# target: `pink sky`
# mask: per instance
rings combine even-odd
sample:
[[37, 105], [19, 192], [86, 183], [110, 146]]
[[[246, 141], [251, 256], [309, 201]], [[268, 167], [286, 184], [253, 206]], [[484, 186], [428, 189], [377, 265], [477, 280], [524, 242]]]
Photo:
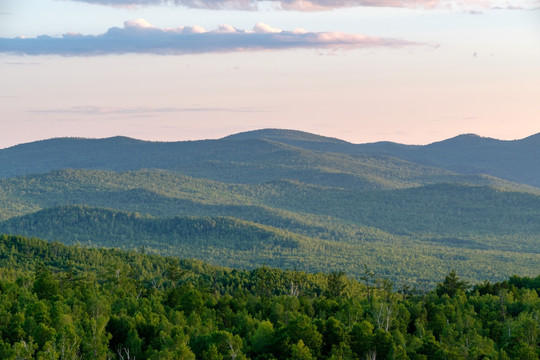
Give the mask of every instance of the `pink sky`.
[[[522, 138], [540, 131], [540, 10], [493, 9], [494, 5], [464, 9], [463, 2], [441, 1], [439, 8], [399, 9], [390, 0], [387, 7], [365, 7], [361, 2], [324, 2], [325, 6], [353, 6], [346, 9], [314, 12], [203, 10], [164, 6], [122, 8], [68, 1], [9, 0], [0, 11], [0, 75], [2, 82], [0, 89], [0, 147], [58, 136], [101, 137], [124, 135], [143, 139], [168, 141], [222, 137], [237, 132], [269, 127], [295, 129], [336, 137], [356, 143], [386, 140], [412, 144], [423, 144], [466, 133], [505, 139]], [[53, 11], [58, 21], [42, 16], [44, 11]]]

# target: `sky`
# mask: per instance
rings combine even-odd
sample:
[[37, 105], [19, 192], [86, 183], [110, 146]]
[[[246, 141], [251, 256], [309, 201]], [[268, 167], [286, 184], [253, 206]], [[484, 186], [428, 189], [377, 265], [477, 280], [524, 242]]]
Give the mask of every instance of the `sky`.
[[540, 132], [540, 0], [268, 0], [0, 0], [0, 148], [47, 138], [68, 137], [100, 138], [120, 135], [155, 141], [177, 141], [219, 138], [234, 133], [265, 128], [296, 129], [358, 143], [389, 141], [411, 144], [425, 144], [467, 133], [507, 140], [520, 139]]

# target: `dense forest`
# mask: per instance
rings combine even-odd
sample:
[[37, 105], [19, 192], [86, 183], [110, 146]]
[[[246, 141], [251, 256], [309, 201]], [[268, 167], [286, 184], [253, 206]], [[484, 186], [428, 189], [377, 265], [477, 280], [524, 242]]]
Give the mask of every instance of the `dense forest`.
[[540, 359], [540, 228], [539, 135], [510, 143], [468, 135], [421, 147], [387, 143], [353, 145], [342, 141], [294, 131], [264, 130], [233, 135], [219, 140], [166, 143], [141, 141], [122, 137], [106, 139], [51, 139], [0, 150], [0, 235], [0, 266], [0, 359], [85, 360], [249, 359], [258, 360], [286, 359], [431, 360], [456, 359]]
[[423, 146], [407, 145], [385, 142], [366, 144], [352, 144], [341, 140], [293, 130], [263, 129], [233, 135], [217, 140], [210, 140], [175, 142], [151, 142], [122, 137], [101, 139], [62, 138], [34, 142], [0, 150], [0, 177], [11, 177], [30, 174], [43, 173], [66, 168], [126, 171], [145, 169], [160, 169], [178, 172], [195, 177], [235, 183], [256, 183], [278, 178], [296, 179], [303, 182], [323, 184], [327, 186], [351, 186], [355, 188], [381, 187], [381, 181], [391, 185], [434, 183], [451, 180], [452, 175], [466, 175], [485, 174], [516, 183], [531, 185], [527, 188], [540, 187], [540, 167], [536, 166], [540, 157], [540, 134], [513, 141], [502, 141], [468, 134]]
[[195, 258], [215, 264], [241, 268], [251, 268], [264, 265], [315, 272], [343, 271], [358, 279], [365, 263], [378, 273], [399, 284], [423, 281], [434, 284], [454, 267], [467, 281], [501, 281], [512, 275], [535, 276], [540, 264], [538, 241], [540, 234], [540, 195], [491, 186], [457, 183], [430, 184], [400, 189], [369, 191], [320, 186], [284, 179], [258, 184], [232, 184], [197, 178], [161, 170], [118, 172], [95, 170], [59, 170], [46, 174], [0, 179], [0, 233], [19, 234], [67, 243], [133, 249], [143, 245], [150, 251], [165, 255]]
[[148, 254], [144, 246], [132, 251], [92, 248], [6, 235], [0, 237], [0, 359], [25, 359], [304, 359], [538, 359], [540, 355], [540, 277], [511, 277], [499, 282], [468, 283], [452, 270], [431, 288], [397, 286], [365, 265], [358, 281], [340, 272], [312, 273], [261, 266], [251, 270], [239, 270], [213, 266], [197, 261]]

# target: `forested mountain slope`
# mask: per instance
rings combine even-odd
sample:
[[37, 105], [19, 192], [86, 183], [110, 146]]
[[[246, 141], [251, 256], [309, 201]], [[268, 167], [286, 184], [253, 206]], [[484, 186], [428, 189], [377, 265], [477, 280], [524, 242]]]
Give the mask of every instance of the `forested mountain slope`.
[[472, 134], [459, 135], [453, 138], [423, 146], [413, 145], [406, 145], [388, 142], [381, 142], [366, 144], [353, 144], [340, 140], [294, 131], [275, 129], [265, 129], [228, 136], [232, 139], [271, 139], [275, 141], [317, 151], [332, 152], [350, 154], [360, 154], [383, 155], [401, 159], [424, 165], [436, 167], [463, 174], [486, 174], [511, 181], [540, 187], [540, 133], [520, 140], [506, 141], [482, 137]]
[[135, 213], [79, 206], [65, 206], [45, 209], [22, 217], [10, 219], [0, 225], [0, 232], [35, 236], [39, 235], [44, 238], [61, 240], [65, 243], [72, 244], [98, 245], [117, 248], [134, 249], [143, 246], [162, 252], [173, 252], [179, 257], [184, 252], [183, 247], [198, 249], [216, 247], [242, 251], [252, 250], [259, 247], [272, 249], [277, 247], [288, 248], [297, 248], [303, 239], [285, 231], [237, 219], [225, 217], [186, 217], [156, 218]]
[[44, 173], [67, 168], [123, 171], [145, 169], [160, 169], [178, 172], [191, 176], [233, 183], [259, 183], [284, 178], [318, 185], [371, 190], [376, 189], [396, 188], [441, 182], [463, 182], [457, 175], [487, 174], [518, 183], [540, 187], [540, 136], [532, 136], [526, 139], [513, 141], [502, 141], [470, 135], [465, 135], [425, 146], [411, 146], [388, 143], [363, 144], [357, 145], [334, 139], [296, 131], [268, 129], [234, 135], [218, 140], [211, 140], [176, 142], [150, 142], [121, 137], [102, 139], [59, 138], [24, 144], [0, 150], [0, 177], [10, 177], [28, 174]]
[[365, 280], [360, 283], [339, 272], [313, 274], [262, 267], [249, 271], [210, 266], [200, 262], [161, 257], [133, 251], [128, 252], [71, 246], [12, 236], [0, 236], [0, 358], [5, 360], [28, 359], [91, 359], [95, 360], [216, 359], [362, 359], [371, 358], [392, 359], [539, 359], [538, 341], [540, 277], [512, 277], [496, 283], [482, 282], [473, 287], [452, 271], [437, 281], [437, 286], [432, 291], [404, 286], [395, 291], [391, 283], [366, 271]]
[[421, 164], [439, 167], [464, 174], [487, 174], [508, 180], [538, 187], [540, 186], [540, 133], [520, 140], [506, 141], [480, 137], [476, 135], [461, 135], [454, 138], [420, 147], [410, 147], [398, 150], [394, 147], [379, 146], [375, 144], [369, 145], [360, 145], [360, 153], [384, 154], [390, 156], [394, 156]]
[[172, 171], [195, 177], [233, 183], [255, 184], [284, 178], [326, 186], [365, 189], [376, 189], [412, 186], [426, 182], [439, 182], [457, 175], [443, 170], [421, 166], [401, 160], [386, 157], [327, 153], [321, 153], [263, 139], [231, 140], [214, 140], [190, 142], [164, 143], [144, 142], [132, 139], [118, 137], [107, 139], [96, 140], [84, 139], [56, 139], [23, 145], [0, 151], [0, 175], [7, 177], [27, 174], [44, 173], [58, 169], [97, 169], [119, 171], [146, 169], [159, 169]]
[[[296, 131], [268, 129], [233, 135], [222, 139], [171, 143], [141, 141], [123, 137], [104, 139], [55, 139], [20, 145], [0, 151], [0, 231], [66, 242], [133, 249], [142, 246], [161, 254], [196, 258], [227, 266], [251, 267], [265, 264], [314, 271], [342, 271], [360, 278], [365, 265], [401, 284], [415, 277], [432, 284], [452, 268], [457, 268], [467, 280], [487, 279], [500, 280], [513, 274], [533, 276], [540, 265], [538, 241], [540, 237], [540, 189], [518, 182], [526, 178], [537, 178], [535, 166], [538, 136], [509, 143], [467, 135], [426, 146], [410, 146], [386, 143], [355, 145], [339, 140]], [[512, 172], [517, 183], [488, 175], [494, 167], [501, 173]], [[519, 167], [529, 161], [527, 171]], [[519, 154], [520, 160], [511, 161]]]
[[454, 184], [436, 184], [412, 188], [370, 192], [317, 186], [288, 180], [282, 180], [254, 185], [246, 184], [231, 184], [193, 178], [182, 175], [160, 171], [115, 172], [78, 170], [63, 170], [47, 174], [0, 180], [0, 196], [3, 200], [0, 211], [4, 219], [40, 209], [68, 204], [77, 204], [133, 211], [160, 217], [169, 217], [179, 215], [226, 216], [242, 218], [251, 221], [273, 217], [301, 217], [310, 214], [317, 217], [339, 219], [344, 222], [377, 227], [395, 233], [420, 232], [450, 234], [492, 234], [535, 233], [540, 231], [539, 223], [535, 221], [540, 215], [540, 196], [532, 193], [501, 190], [495, 187]]
[[[85, 244], [126, 248], [136, 248], [142, 245], [162, 254], [196, 258], [227, 266], [250, 267], [264, 264], [313, 271], [327, 271], [342, 270], [354, 276], [361, 276], [364, 264], [400, 283], [412, 278], [422, 278], [431, 283], [452, 268], [456, 268], [468, 279], [501, 279], [513, 273], [533, 275], [540, 264], [538, 248], [540, 196], [528, 193], [503, 191], [490, 187], [449, 184], [431, 185], [415, 188], [373, 192], [328, 188], [284, 180], [256, 185], [227, 184], [158, 171], [118, 172], [67, 170], [48, 174], [1, 180], [5, 222], [0, 223], [0, 232], [19, 234], [72, 243], [78, 241]], [[75, 203], [84, 206], [64, 206]]]
[[264, 139], [230, 140], [215, 140], [167, 143], [147, 142], [126, 138], [117, 137], [108, 139], [55, 139], [22, 145], [0, 151], [0, 174], [5, 177], [48, 172], [52, 170], [71, 168], [78, 169], [95, 169], [119, 171], [146, 169], [159, 169], [179, 172], [185, 175], [233, 183], [259, 183], [283, 178], [329, 186], [362, 188], [369, 189], [407, 186], [421, 183], [426, 179], [432, 178], [431, 182], [438, 182], [441, 177], [455, 175], [438, 169], [424, 167], [392, 158], [316, 152]]

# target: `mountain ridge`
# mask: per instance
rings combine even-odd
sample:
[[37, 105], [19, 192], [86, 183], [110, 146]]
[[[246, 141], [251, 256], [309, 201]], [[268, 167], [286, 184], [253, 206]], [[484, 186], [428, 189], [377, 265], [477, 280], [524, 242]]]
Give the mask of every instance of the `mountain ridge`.
[[[114, 137], [102, 139], [62, 138], [31, 143], [0, 151], [0, 230], [67, 242], [80, 238], [94, 246], [132, 247], [138, 243], [167, 255], [194, 257], [217, 264], [240, 267], [268, 265], [312, 271], [343, 271], [358, 277], [366, 265], [402, 284], [410, 278], [434, 279], [455, 268], [472, 279], [476, 277], [498, 279], [517, 273], [532, 275], [540, 266], [538, 247], [540, 208], [540, 134], [516, 141], [502, 141], [466, 134], [425, 146], [383, 142], [357, 145], [341, 140], [298, 131], [266, 129], [232, 135], [223, 139], [180, 142], [151, 142], [124, 137]], [[172, 229], [192, 229], [188, 238], [180, 242]], [[221, 230], [206, 225], [220, 222]]]
[[0, 152], [2, 151], [25, 146], [32, 144], [37, 144], [65, 140], [100, 141], [123, 141], [158, 144], [165, 144], [188, 143], [209, 141], [232, 140], [286, 138], [291, 138], [301, 140], [316, 140], [320, 142], [331, 142], [352, 145], [392, 144], [407, 147], [423, 147], [446, 142], [451, 142], [455, 140], [468, 138], [484, 140], [503, 143], [507, 143], [529, 141], [535, 140], [540, 141], [540, 132], [516, 139], [501, 139], [484, 136], [474, 133], [462, 133], [446, 139], [434, 141], [423, 145], [400, 143], [392, 141], [384, 140], [362, 143], [355, 143], [340, 139], [336, 137], [326, 136], [299, 130], [292, 129], [270, 128], [263, 128], [252, 130], [235, 133], [215, 139], [177, 140], [170, 141], [160, 140], [145, 140], [123, 135], [116, 135], [105, 137], [76, 137], [67, 136], [55, 137], [24, 142], [2, 148], [0, 148]]
[[[355, 167], [354, 163], [379, 162], [397, 158], [406, 167], [414, 165], [440, 169], [440, 174], [491, 175], [502, 179], [540, 188], [540, 133], [523, 139], [508, 141], [482, 137], [474, 134], [467, 134], [426, 145], [407, 145], [389, 142], [354, 144], [337, 139], [294, 130], [264, 129], [230, 135], [221, 139], [169, 142], [146, 141], [120, 136], [101, 139], [59, 138], [17, 145], [0, 151], [0, 177], [11, 177], [28, 174], [45, 173], [55, 170], [69, 168], [127, 171], [146, 169], [161, 169], [179, 172], [191, 176], [235, 183], [248, 181], [261, 182], [290, 176], [292, 170], [297, 172], [296, 179], [303, 181], [326, 177], [321, 184], [326, 185], [336, 184], [328, 177], [333, 173], [350, 173], [347, 169]], [[370, 175], [359, 167], [355, 176]], [[311, 169], [302, 175], [298, 173], [301, 168]], [[339, 163], [343, 163], [342, 169], [335, 168]]]

